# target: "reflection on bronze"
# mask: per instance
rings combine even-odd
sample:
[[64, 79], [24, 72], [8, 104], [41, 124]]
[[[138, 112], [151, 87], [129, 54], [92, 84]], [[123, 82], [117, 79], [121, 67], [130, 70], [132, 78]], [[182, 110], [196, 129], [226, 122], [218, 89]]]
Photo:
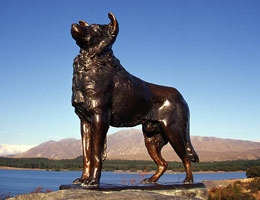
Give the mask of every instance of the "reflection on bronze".
[[79, 23], [81, 26], [88, 26], [90, 25], [86, 22], [82, 20], [80, 20]]
[[95, 186], [99, 185], [102, 166], [102, 157], [105, 145], [106, 135], [110, 125], [116, 127], [131, 127], [142, 124], [145, 144], [150, 155], [158, 167], [158, 171], [151, 177], [142, 181], [142, 183], [147, 183], [156, 182], [167, 169], [167, 162], [162, 158], [161, 151], [162, 147], [169, 142], [182, 161], [186, 171], [186, 177], [183, 183], [193, 183], [193, 176], [191, 170], [191, 161], [198, 162], [199, 158], [192, 146], [189, 133], [189, 109], [187, 104], [182, 96], [175, 88], [160, 86], [146, 82], [132, 75], [125, 70], [113, 53], [112, 46], [116, 39], [119, 30], [119, 26], [117, 21], [113, 14], [109, 13], [110, 24], [104, 25], [95, 24], [89, 25], [81, 20], [79, 24], [72, 24], [71, 33], [77, 44], [80, 48], [80, 53], [74, 60], [73, 84], [72, 89], [72, 104], [81, 121], [81, 130], [84, 168], [81, 178], [76, 179], [73, 183], [88, 186], [94, 185]]

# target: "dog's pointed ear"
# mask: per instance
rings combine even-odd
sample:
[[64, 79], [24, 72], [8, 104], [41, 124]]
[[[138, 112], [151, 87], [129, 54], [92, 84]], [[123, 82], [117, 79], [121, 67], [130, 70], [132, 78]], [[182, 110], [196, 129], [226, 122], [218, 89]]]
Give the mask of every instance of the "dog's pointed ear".
[[112, 13], [108, 13], [108, 16], [111, 21], [109, 24], [109, 29], [111, 34], [115, 36], [117, 36], [117, 35], [119, 31], [119, 26], [117, 21], [115, 17]]

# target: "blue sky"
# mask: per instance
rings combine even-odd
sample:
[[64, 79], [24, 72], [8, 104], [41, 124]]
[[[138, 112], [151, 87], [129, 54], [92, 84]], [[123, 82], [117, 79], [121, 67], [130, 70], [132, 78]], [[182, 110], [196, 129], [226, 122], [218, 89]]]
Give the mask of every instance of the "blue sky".
[[[1, 71], [0, 88], [1, 93], [0, 104], [0, 144], [37, 144], [49, 140], [57, 140], [70, 137], [80, 138], [79, 121], [71, 105], [72, 62], [79, 50], [70, 34], [70, 25], [80, 20], [86, 20], [89, 24], [96, 23], [104, 24], [109, 23], [107, 12], [113, 12], [119, 23], [120, 29], [118, 37], [113, 47], [114, 53], [129, 72], [146, 81], [177, 88], [183, 95], [190, 106], [191, 116], [191, 135], [204, 136], [210, 136], [248, 140], [260, 140], [260, 134], [260, 28], [259, 24], [260, 16], [260, 1], [256, 0], [220, 0], [216, 1], [196, 0], [142, 1], [138, 0], [128, 1], [86, 1], [47, 0], [43, 1], [28, 0], [20, 1], [0, 1], [0, 21], [1, 25], [0, 50], [0, 67]], [[120, 129], [110, 128], [109, 134]]]

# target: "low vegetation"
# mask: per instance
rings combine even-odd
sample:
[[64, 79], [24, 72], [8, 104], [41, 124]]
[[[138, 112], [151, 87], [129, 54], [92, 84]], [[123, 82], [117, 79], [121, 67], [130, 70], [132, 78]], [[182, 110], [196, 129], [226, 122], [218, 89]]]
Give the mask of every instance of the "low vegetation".
[[260, 177], [260, 166], [255, 166], [253, 167], [249, 167], [251, 168], [247, 169], [246, 174], [247, 178], [249, 178]]
[[0, 200], [4, 200], [10, 198], [12, 196], [11, 193], [6, 193], [8, 194], [0, 194]]
[[[62, 170], [77, 170], [81, 171], [83, 167], [82, 160], [81, 156], [74, 159], [58, 160], [51, 160], [44, 158], [8, 158], [0, 157], [0, 166], [14, 167], [19, 168], [34, 168], [59, 171]], [[239, 160], [233, 161], [213, 162], [209, 162], [193, 163], [192, 166], [193, 171], [245, 171], [251, 167], [255, 167], [260, 166], [260, 159], [256, 160]], [[124, 171], [131, 170], [129, 171], [144, 170], [149, 171], [158, 169], [157, 168], [153, 161], [126, 160], [105, 160], [103, 166], [103, 170], [106, 171], [122, 170]], [[168, 170], [180, 172], [184, 171], [183, 166], [181, 162], [169, 162]]]
[[210, 190], [209, 191], [209, 200], [256, 200], [260, 199], [260, 178], [255, 178], [251, 180], [241, 181], [237, 181], [232, 184], [228, 185], [227, 187], [223, 187], [213, 188]]
[[34, 191], [30, 192], [30, 194], [39, 193], [48, 193], [52, 192], [52, 190], [46, 189], [45, 189], [42, 187], [37, 187]]

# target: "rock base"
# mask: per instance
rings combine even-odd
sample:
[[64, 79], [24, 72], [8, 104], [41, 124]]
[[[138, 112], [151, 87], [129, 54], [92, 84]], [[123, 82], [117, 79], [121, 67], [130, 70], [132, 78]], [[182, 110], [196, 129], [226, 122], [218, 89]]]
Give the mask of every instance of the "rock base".
[[[108, 195], [114, 195], [115, 199], [118, 194], [118, 198], [123, 199], [158, 199], [156, 198], [165, 199], [204, 199], [208, 199], [208, 193], [206, 188], [203, 183], [184, 184], [176, 183], [162, 183], [158, 184], [157, 183], [153, 184], [143, 184], [133, 185], [111, 184], [100, 184], [99, 187], [75, 185], [71, 184], [72, 185], [61, 185], [59, 190], [86, 190], [92, 193], [94, 191]], [[104, 196], [101, 198], [109, 198]]]
[[67, 200], [71, 199], [76, 200], [84, 199], [93, 200], [99, 200], [103, 199], [110, 200], [118, 199], [123, 200], [159, 200], [157, 199], [164, 200], [168, 199], [175, 200], [208, 200], [208, 193], [204, 183], [186, 184], [166, 183], [168, 184], [153, 184], [131, 185], [101, 184], [99, 188], [91, 187], [83, 187], [79, 185], [60, 185], [60, 191], [45, 193], [39, 193], [20, 195], [16, 196], [10, 199], [17, 200], [41, 200], [45, 199], [52, 200], [56, 200], [60, 199]]

